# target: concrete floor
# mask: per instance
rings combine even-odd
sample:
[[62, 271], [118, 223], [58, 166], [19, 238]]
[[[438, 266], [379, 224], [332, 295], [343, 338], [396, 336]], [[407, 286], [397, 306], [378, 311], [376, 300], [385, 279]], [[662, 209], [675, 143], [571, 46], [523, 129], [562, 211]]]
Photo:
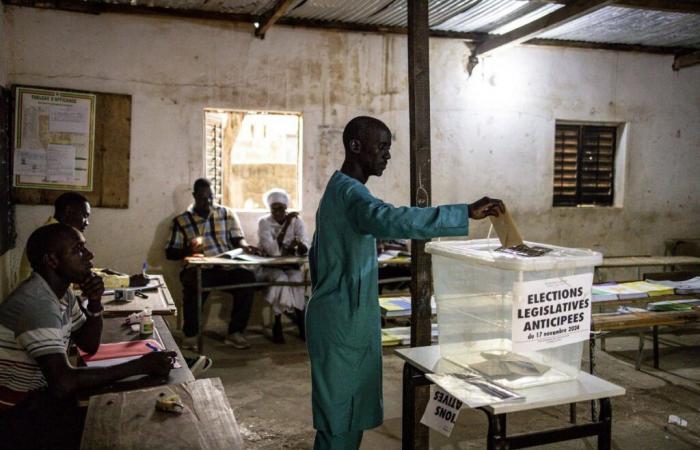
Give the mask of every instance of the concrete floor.
[[[700, 448], [700, 334], [670, 334], [661, 335], [661, 370], [651, 369], [651, 341], [647, 341], [644, 364], [641, 372], [633, 369], [638, 341], [636, 337], [622, 337], [607, 339], [607, 353], [598, 350], [596, 375], [627, 388], [627, 395], [613, 400], [613, 449], [683, 449]], [[221, 377], [248, 449], [312, 449], [314, 432], [311, 425], [310, 390], [310, 371], [305, 347], [290, 328], [286, 335], [287, 343], [283, 345], [273, 344], [259, 332], [249, 332], [252, 349], [239, 351], [226, 346], [214, 336], [206, 336], [206, 353], [214, 359], [214, 365], [203, 377]], [[361, 449], [389, 450], [401, 448], [401, 385], [402, 363], [393, 353], [393, 349], [384, 349], [384, 392], [385, 420], [382, 426], [365, 433]], [[450, 439], [431, 431], [431, 449], [485, 449], [486, 420], [484, 413], [474, 410], [463, 409]], [[565, 426], [568, 419], [568, 407], [555, 407], [509, 416], [509, 433], [517, 433], [532, 429]], [[596, 449], [596, 441], [591, 438], [541, 447], [555, 449]], [[589, 404], [578, 404], [578, 420], [583, 421], [590, 417]], [[666, 423], [671, 413], [688, 421], [687, 428]], [[587, 368], [587, 354], [582, 365]]]

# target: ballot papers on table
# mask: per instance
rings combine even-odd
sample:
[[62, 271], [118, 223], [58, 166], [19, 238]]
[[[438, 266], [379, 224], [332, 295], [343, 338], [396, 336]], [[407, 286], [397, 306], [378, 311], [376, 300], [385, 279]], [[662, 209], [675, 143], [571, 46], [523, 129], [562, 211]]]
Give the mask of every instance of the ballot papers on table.
[[[410, 329], [409, 325], [404, 327], [399, 327], [383, 328], [381, 341], [383, 346], [408, 345], [410, 344]], [[438, 324], [431, 324], [431, 342], [436, 343], [438, 338]]]
[[425, 376], [441, 388], [471, 408], [476, 408], [503, 402], [524, 401], [525, 397], [496, 383], [478, 373], [469, 371], [465, 372], [442, 374], [428, 374]]
[[[398, 297], [380, 297], [379, 302], [382, 316], [387, 318], [398, 317], [407, 317], [411, 315], [411, 296], [400, 296]], [[436, 314], [436, 307], [435, 298], [431, 296], [431, 314]]]
[[680, 300], [677, 300], [654, 302], [647, 304], [647, 311], [689, 311], [695, 308], [700, 307], [700, 299], [684, 299]]
[[696, 294], [700, 294], [700, 277], [696, 277], [681, 281], [659, 280], [647, 280], [658, 285], [663, 285], [674, 290], [676, 294], [681, 295]]

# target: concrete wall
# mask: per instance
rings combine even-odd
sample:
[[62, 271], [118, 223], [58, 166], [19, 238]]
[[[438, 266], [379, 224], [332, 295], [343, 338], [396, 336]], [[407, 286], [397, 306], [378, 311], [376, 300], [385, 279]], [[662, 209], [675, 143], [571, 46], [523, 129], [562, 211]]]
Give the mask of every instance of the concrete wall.
[[[226, 23], [117, 15], [86, 15], [6, 6], [4, 24], [10, 44], [7, 82], [132, 94], [130, 208], [125, 210], [95, 209], [86, 235], [98, 263], [126, 271], [138, 271], [144, 259], [174, 275], [178, 265], [164, 261], [163, 250], [171, 217], [189, 204], [191, 182], [203, 174], [203, 111], [205, 107], [302, 111], [304, 120], [304, 220], [313, 231], [313, 215], [326, 180], [343, 159], [340, 137], [344, 123], [357, 114], [370, 114], [385, 120], [394, 132], [392, 164], [383, 178], [370, 180], [369, 187], [386, 201], [408, 203], [409, 143], [406, 37], [317, 31], [274, 27], [264, 40], [255, 39], [247, 26]], [[517, 46], [484, 60], [469, 78], [466, 69], [468, 50], [460, 40], [431, 40], [433, 203], [470, 202], [486, 194], [504, 199], [511, 207], [526, 238], [544, 242], [597, 248], [609, 254], [661, 254], [664, 238], [699, 236], [700, 200], [697, 195], [700, 154], [700, 65], [674, 74], [671, 69], [672, 57], [602, 51]], [[552, 208], [552, 154], [555, 119], [627, 122], [627, 174], [621, 208]], [[52, 211], [48, 206], [17, 206], [19, 246]], [[246, 232], [254, 239], [256, 215], [242, 215]], [[473, 237], [484, 237], [488, 226], [479, 223], [472, 228]]]
[[[10, 288], [14, 285], [15, 271], [15, 259], [17, 254], [17, 250], [11, 250], [0, 257], [0, 299], [4, 298], [9, 292]], [[0, 4], [0, 86], [6, 86], [7, 82], [8, 56], [7, 50], [8, 48], [7, 37], [5, 31], [5, 8], [4, 4]]]

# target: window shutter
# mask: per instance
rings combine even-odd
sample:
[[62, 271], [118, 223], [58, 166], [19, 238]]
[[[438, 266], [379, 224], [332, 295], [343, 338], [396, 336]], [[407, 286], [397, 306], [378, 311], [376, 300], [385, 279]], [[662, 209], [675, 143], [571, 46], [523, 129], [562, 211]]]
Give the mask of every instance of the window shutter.
[[557, 124], [555, 134], [554, 177], [554, 189], [553, 202], [554, 206], [598, 205], [608, 206], [613, 204], [614, 184], [614, 166], [617, 128], [607, 126], [571, 125]]
[[221, 121], [212, 118], [207, 120], [206, 125], [206, 154], [205, 158], [206, 168], [206, 177], [210, 180], [215, 203], [222, 203], [223, 188], [223, 172], [222, 168], [223, 152], [223, 126]]
[[555, 139], [554, 172], [554, 206], [576, 206], [578, 201], [577, 186], [578, 150], [579, 146], [581, 130], [579, 126], [557, 125]]
[[579, 204], [613, 205], [614, 158], [616, 138], [616, 128], [609, 127], [584, 126], [582, 130], [582, 141], [580, 149], [579, 168]]

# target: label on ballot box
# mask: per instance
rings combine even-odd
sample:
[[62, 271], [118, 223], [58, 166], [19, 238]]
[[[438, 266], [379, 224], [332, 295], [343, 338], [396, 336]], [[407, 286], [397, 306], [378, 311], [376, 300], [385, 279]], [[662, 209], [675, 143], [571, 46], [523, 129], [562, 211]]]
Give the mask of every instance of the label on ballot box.
[[578, 275], [521, 282], [515, 282], [513, 289], [512, 332], [513, 352], [535, 351], [588, 340], [590, 331], [591, 317], [591, 290], [593, 274], [587, 273]]
[[445, 436], [449, 437], [456, 422], [460, 409], [463, 404], [460, 400], [452, 396], [438, 386], [431, 386], [431, 396], [425, 411], [421, 419], [421, 423], [437, 431]]

